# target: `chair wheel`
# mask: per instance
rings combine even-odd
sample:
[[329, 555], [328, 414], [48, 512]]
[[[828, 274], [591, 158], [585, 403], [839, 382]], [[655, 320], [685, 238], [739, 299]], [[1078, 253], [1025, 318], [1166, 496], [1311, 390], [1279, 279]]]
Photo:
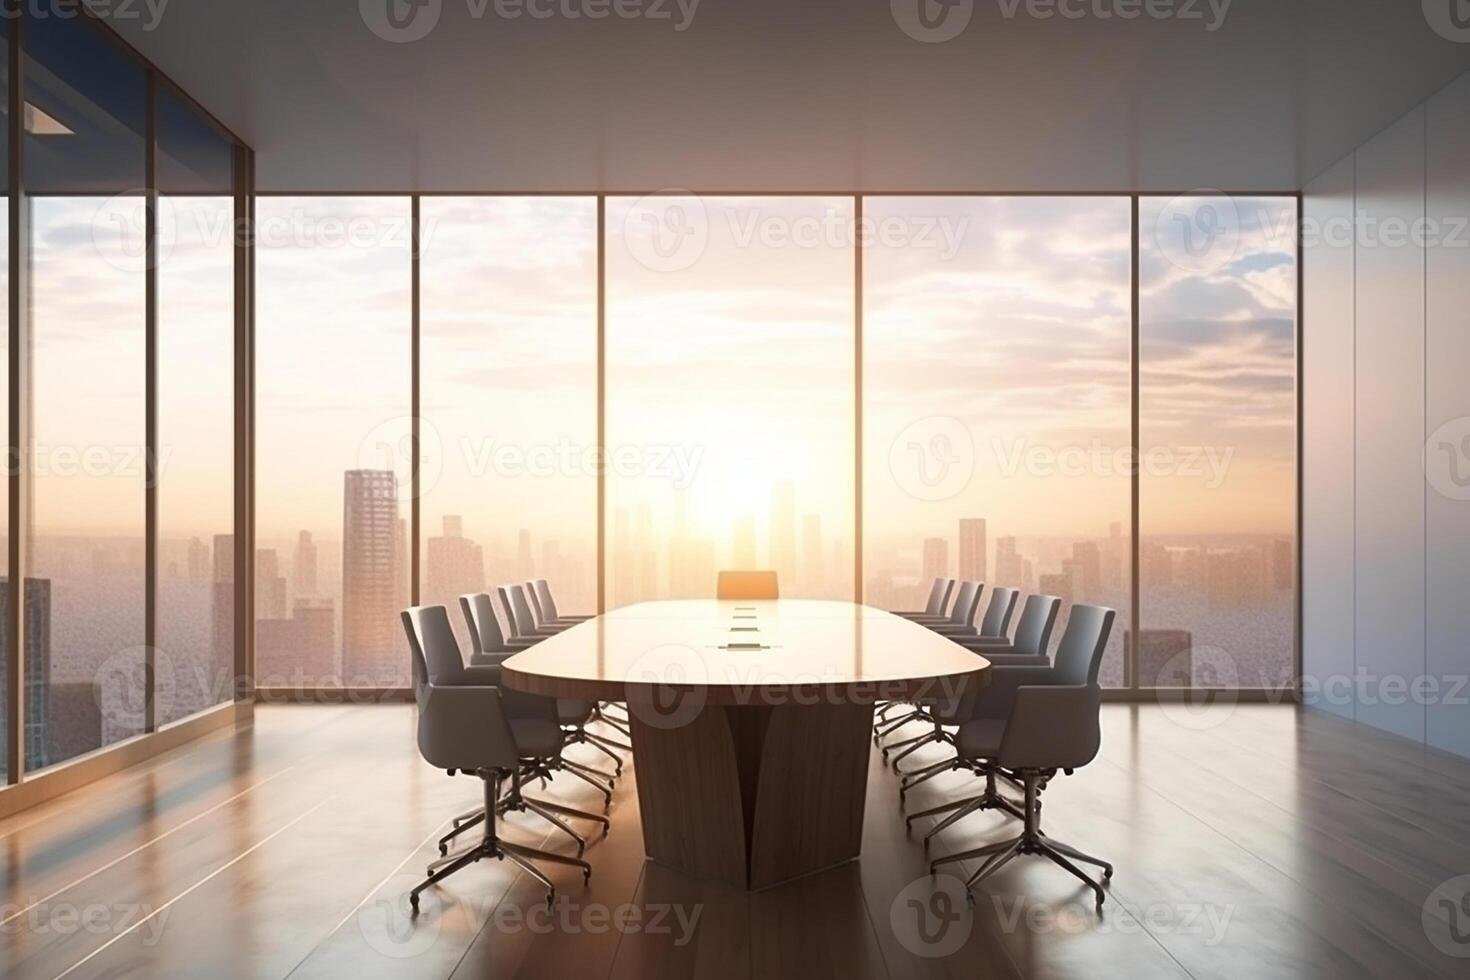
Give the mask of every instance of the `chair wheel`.
[[591, 872], [589, 868], [583, 872], [584, 878], [584, 886], [590, 883]]
[[417, 894], [410, 894], [410, 906], [415, 913], [419, 910], [419, 898]]
[[447, 856], [448, 852], [448, 846], [445, 844], [439, 844], [439, 853], [441, 857]]
[[1110, 881], [1113, 876], [1113, 869], [1110, 867], [1104, 870], [1103, 880]]

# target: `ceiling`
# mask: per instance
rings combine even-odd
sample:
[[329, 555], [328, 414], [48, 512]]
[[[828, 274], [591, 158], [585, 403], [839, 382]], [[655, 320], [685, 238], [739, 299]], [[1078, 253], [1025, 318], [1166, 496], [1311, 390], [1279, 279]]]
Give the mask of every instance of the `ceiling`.
[[[1211, 187], [1234, 191], [1293, 191], [1416, 103], [1470, 67], [1470, 46], [1437, 34], [1428, 21], [1451, 0], [996, 0], [250, 0], [142, 0], [113, 21], [119, 32], [257, 149], [257, 187], [264, 191], [805, 190], [1164, 191]], [[1141, 12], [1174, 9], [1167, 19]]]

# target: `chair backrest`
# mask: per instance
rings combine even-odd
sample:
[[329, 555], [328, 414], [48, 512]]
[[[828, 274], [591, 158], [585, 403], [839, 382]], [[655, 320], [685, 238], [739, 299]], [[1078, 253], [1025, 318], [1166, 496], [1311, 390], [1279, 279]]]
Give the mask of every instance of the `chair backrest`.
[[556, 621], [560, 617], [548, 583], [547, 579], [537, 579], [532, 583], [533, 593], [537, 598], [539, 609], [545, 621]]
[[953, 580], [942, 577], [936, 577], [932, 583], [930, 592], [923, 612], [929, 616], [938, 616], [943, 615], [949, 592]]
[[494, 610], [492, 600], [488, 593], [481, 592], [459, 596], [460, 606], [467, 624], [474, 647], [474, 652], [483, 653], [505, 653], [510, 652], [505, 642], [498, 619]]
[[536, 631], [536, 626], [524, 593], [523, 587], [518, 585], [496, 587], [507, 616], [507, 622], [512, 638], [518, 639], [532, 636]]
[[950, 599], [954, 595], [956, 580], [952, 578], [944, 578], [939, 580], [943, 586], [937, 607], [933, 610], [933, 615], [944, 615], [950, 606]]
[[527, 597], [529, 607], [533, 615], [535, 623], [539, 626], [547, 622], [548, 618], [544, 613], [541, 605], [539, 596], [532, 581], [527, 580], [522, 587]]
[[1069, 685], [1096, 685], [1101, 662], [1116, 615], [1116, 610], [1092, 605], [1074, 604], [1071, 608], [1066, 628], [1059, 642], [1054, 662], [1054, 675], [1058, 684]]
[[992, 591], [991, 599], [979, 628], [979, 635], [987, 637], [1002, 637], [1008, 635], [1009, 624], [1019, 595], [1019, 589], [1004, 587], [998, 587]]
[[[433, 766], [449, 769], [513, 769], [518, 763], [518, 753], [498, 689], [476, 686], [451, 694], [447, 691], [463, 680], [464, 666], [444, 606], [413, 607], [400, 613], [412, 656], [415, 694], [418, 711], [417, 740], [421, 755]], [[476, 700], [469, 711], [457, 700], [466, 694]]]
[[422, 659], [427, 682], [431, 686], [453, 686], [464, 682], [464, 662], [444, 605], [412, 607], [405, 614], [405, 624], [408, 629], [411, 648], [417, 642], [419, 655]]
[[984, 586], [979, 581], [966, 581], [961, 583], [957, 596], [949, 617], [949, 622], [957, 625], [968, 626], [972, 624], [979, 605]]
[[1050, 636], [1059, 612], [1061, 601], [1059, 597], [1034, 593], [1027, 598], [1023, 606], [1013, 643], [1013, 650], [1015, 654], [1041, 656], [1046, 655], [1049, 649]]
[[717, 598], [723, 600], [773, 600], [779, 598], [778, 580], [776, 571], [719, 571], [717, 578]]

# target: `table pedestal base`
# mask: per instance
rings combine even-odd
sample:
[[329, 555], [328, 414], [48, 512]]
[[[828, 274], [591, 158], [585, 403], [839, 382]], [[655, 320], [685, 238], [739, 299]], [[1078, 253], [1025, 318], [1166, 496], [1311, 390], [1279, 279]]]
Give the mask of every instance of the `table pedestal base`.
[[764, 888], [856, 857], [860, 854], [873, 709], [871, 704], [799, 704], [768, 706], [703, 706], [692, 720], [669, 727], [642, 721], [659, 717], [632, 703], [629, 710], [646, 855], [692, 875], [715, 879], [749, 890]]

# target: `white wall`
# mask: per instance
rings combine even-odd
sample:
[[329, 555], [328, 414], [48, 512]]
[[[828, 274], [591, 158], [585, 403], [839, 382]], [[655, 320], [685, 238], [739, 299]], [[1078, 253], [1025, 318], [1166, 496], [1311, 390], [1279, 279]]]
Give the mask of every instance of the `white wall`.
[[1470, 77], [1464, 76], [1416, 107], [1304, 188], [1303, 380], [1304, 390], [1303, 660], [1308, 703], [1436, 747], [1470, 756], [1470, 595], [1470, 387], [1464, 382], [1470, 346]]

